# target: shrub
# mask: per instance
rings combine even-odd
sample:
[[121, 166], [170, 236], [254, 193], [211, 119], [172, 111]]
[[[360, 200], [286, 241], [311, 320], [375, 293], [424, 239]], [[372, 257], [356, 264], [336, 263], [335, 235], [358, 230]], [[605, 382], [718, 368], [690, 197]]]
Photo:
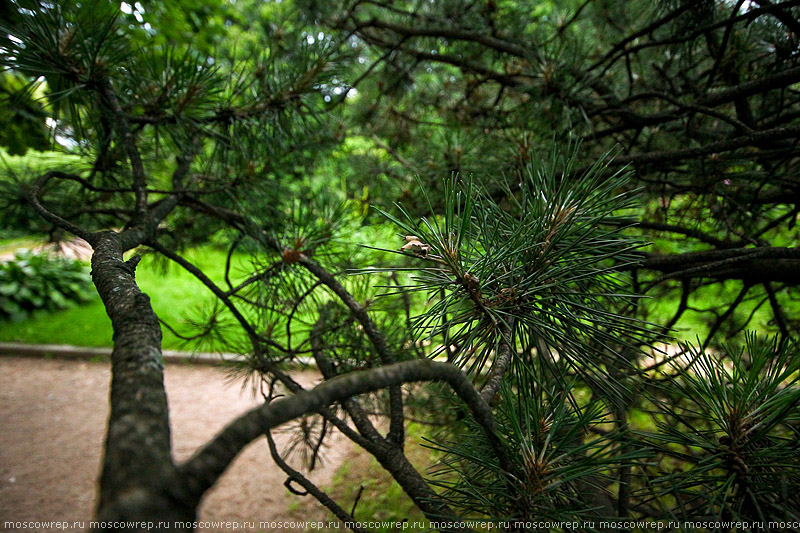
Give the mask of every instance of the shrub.
[[23, 319], [36, 310], [54, 311], [87, 302], [95, 296], [88, 268], [79, 261], [22, 251], [16, 253], [13, 260], [0, 263], [0, 320], [18, 321]]

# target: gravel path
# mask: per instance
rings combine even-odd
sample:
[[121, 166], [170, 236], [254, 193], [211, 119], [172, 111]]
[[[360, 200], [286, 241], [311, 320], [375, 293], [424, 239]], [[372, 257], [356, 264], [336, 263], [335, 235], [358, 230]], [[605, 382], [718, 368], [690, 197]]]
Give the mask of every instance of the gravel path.
[[[0, 357], [0, 528], [7, 521], [86, 521], [86, 527], [92, 514], [108, 409], [108, 364], [32, 358]], [[169, 400], [174, 454], [179, 461], [187, 457], [236, 415], [259, 403], [250, 390], [228, 380], [224, 369], [204, 366], [168, 365], [165, 372], [166, 387]], [[219, 482], [207, 495], [200, 509], [199, 520], [260, 521], [309, 519], [325, 517], [319, 510], [308, 511], [309, 504], [292, 504], [301, 500], [282, 487], [285, 476], [271, 461], [265, 441], [260, 440], [253, 443], [241, 454]], [[324, 465], [311, 474], [310, 478], [323, 486], [330, 484], [333, 474], [351, 449], [342, 438], [326, 451]], [[294, 375], [304, 385], [311, 384], [316, 376], [310, 372]], [[287, 434], [277, 434], [275, 440], [286, 442]], [[222, 531], [226, 528], [210, 528], [203, 531]]]

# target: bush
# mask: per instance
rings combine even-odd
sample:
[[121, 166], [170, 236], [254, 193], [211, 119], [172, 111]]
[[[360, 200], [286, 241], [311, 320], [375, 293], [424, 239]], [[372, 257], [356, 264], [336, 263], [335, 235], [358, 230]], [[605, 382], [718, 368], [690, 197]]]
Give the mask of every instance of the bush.
[[20, 321], [36, 310], [54, 311], [90, 301], [95, 295], [88, 268], [79, 261], [56, 257], [35, 254], [29, 251], [16, 252], [13, 260], [0, 263], [0, 320]]

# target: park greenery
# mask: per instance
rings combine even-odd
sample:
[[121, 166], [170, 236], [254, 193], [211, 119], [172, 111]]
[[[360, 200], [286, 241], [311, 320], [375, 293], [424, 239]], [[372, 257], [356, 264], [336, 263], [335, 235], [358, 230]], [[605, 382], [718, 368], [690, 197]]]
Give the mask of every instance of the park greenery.
[[29, 252], [17, 252], [13, 259], [0, 263], [0, 318], [13, 321], [20, 321], [36, 310], [54, 310], [67, 308], [72, 305], [90, 300], [94, 294], [87, 269], [78, 261], [61, 258], [54, 258]]
[[[577, 521], [579, 530], [630, 530], [629, 518], [685, 530], [687, 521], [716, 523], [710, 530], [748, 530], [771, 521], [800, 521], [800, 348], [797, 343], [800, 254], [796, 232], [800, 194], [800, 3], [793, 0], [545, 1], [234, 0], [139, 2], [6, 0], [0, 4], [1, 212], [6, 235], [46, 235], [53, 241], [82, 238], [92, 246], [91, 277], [103, 306], [68, 320], [109, 324], [113, 333], [111, 408], [96, 515], [99, 520], [154, 520], [188, 531], [204, 494], [248, 443], [264, 436], [290, 490], [313, 497], [355, 531], [364, 531], [351, 491], [336, 491], [338, 502], [286, 461], [289, 451], [313, 465], [333, 432], [342, 433], [385, 470], [436, 530], [461, 531], [467, 518], [510, 531], [533, 530], [537, 521]], [[232, 372], [262, 390], [265, 404], [237, 418], [183, 464], [173, 462], [161, 349], [179, 344], [193, 349], [235, 351], [247, 356]], [[409, 459], [407, 427], [413, 419], [436, 463], [423, 469]], [[278, 450], [270, 432], [293, 419], [301, 419], [292, 450]], [[323, 381], [305, 390], [286, 369], [312, 360]], [[75, 344], [96, 345], [92, 327], [76, 328]], [[58, 324], [60, 314], [37, 314], [38, 324]]]

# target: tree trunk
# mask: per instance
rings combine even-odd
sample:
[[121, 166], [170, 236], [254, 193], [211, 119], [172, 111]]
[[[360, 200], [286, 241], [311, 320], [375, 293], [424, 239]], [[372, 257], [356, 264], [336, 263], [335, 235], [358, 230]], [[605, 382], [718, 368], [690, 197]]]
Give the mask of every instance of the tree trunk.
[[[176, 468], [172, 459], [168, 408], [163, 379], [162, 339], [160, 325], [147, 295], [141, 292], [135, 281], [135, 269], [138, 259], [123, 262], [124, 233], [102, 232], [93, 238], [92, 277], [113, 325], [112, 377], [110, 397], [110, 413], [100, 485], [100, 492], [96, 516], [99, 521], [140, 521], [154, 523], [155, 529], [171, 529], [175, 521], [191, 521], [195, 519], [197, 502], [187, 501], [176, 494], [181, 484], [175, 484]], [[105, 524], [95, 530], [113, 530], [114, 526]]]

